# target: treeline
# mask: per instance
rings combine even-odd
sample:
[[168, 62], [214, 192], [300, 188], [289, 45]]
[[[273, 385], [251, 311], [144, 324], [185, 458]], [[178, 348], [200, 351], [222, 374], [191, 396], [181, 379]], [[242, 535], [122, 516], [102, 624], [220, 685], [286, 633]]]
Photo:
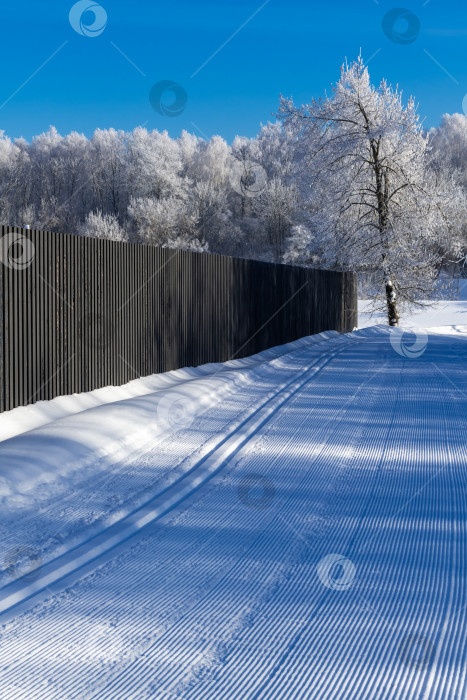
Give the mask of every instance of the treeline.
[[[2, 132], [0, 141], [0, 219], [2, 223], [122, 240], [268, 260], [340, 267], [343, 263], [329, 255], [328, 245], [317, 225], [319, 208], [326, 199], [318, 189], [307, 145], [284, 120], [262, 127], [257, 137], [250, 139], [237, 137], [231, 145], [218, 135], [206, 140], [185, 132], [173, 140], [167, 133], [137, 128], [133, 131], [97, 130], [90, 139], [76, 132], [63, 137], [52, 127], [29, 143], [22, 139], [12, 141]], [[467, 191], [467, 119], [463, 114], [445, 115], [440, 126], [429, 133], [429, 165], [438, 178], [453, 178]], [[464, 211], [459, 213], [459, 227], [465, 219], [465, 198]]]
[[291, 172], [292, 149], [279, 124], [265, 126], [256, 139], [236, 138], [231, 147], [218, 135], [207, 141], [186, 132], [174, 140], [167, 133], [137, 128], [129, 133], [112, 129], [96, 131], [90, 140], [77, 132], [62, 137], [54, 127], [29, 142], [22, 139], [12, 141], [3, 133], [0, 140], [0, 218], [3, 223], [120, 240], [278, 261], [283, 259], [286, 241], [298, 219], [301, 206]]

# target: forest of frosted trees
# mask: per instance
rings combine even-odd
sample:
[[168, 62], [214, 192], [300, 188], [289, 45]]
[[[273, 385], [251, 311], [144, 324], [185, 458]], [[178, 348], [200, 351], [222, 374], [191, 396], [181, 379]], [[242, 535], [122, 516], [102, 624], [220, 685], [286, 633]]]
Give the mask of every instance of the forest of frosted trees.
[[230, 146], [221, 136], [214, 136], [208, 141], [184, 131], [178, 138], [139, 127], [130, 132], [99, 128], [90, 139], [75, 132], [62, 137], [53, 127], [28, 143], [23, 139], [12, 140], [2, 132], [0, 139], [0, 203], [2, 223], [93, 236], [272, 261], [358, 270], [371, 275], [380, 269], [382, 277], [375, 282], [391, 294], [410, 302], [417, 293], [413, 279], [395, 272], [409, 259], [410, 277], [417, 268], [415, 283], [419, 295], [427, 292], [442, 265], [461, 267], [466, 245], [467, 117], [461, 114], [445, 115], [439, 127], [426, 132], [412, 99], [404, 106], [400, 93], [383, 83], [374, 88], [360, 59], [344, 67], [330, 97], [299, 107], [282, 98], [276, 122], [263, 125], [256, 138], [237, 137]]

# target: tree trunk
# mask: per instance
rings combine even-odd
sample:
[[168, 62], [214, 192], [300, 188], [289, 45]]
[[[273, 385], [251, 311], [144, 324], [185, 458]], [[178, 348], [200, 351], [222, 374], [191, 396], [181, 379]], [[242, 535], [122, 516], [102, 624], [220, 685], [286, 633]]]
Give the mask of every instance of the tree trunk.
[[[380, 235], [383, 252], [382, 251], [383, 270], [389, 248], [389, 241], [387, 228], [389, 215], [389, 176], [381, 165], [379, 157], [379, 150], [380, 146], [379, 142], [373, 142], [371, 148], [374, 161], [374, 167], [376, 186], [376, 192]], [[396, 295], [394, 285], [386, 267], [385, 274], [385, 283], [386, 301], [388, 320], [389, 326], [397, 326], [399, 321], [399, 316], [397, 310]]]
[[390, 279], [387, 279], [385, 284], [386, 296], [386, 300], [388, 319], [389, 326], [397, 326], [399, 321], [399, 316], [397, 310], [396, 296], [393, 283]]

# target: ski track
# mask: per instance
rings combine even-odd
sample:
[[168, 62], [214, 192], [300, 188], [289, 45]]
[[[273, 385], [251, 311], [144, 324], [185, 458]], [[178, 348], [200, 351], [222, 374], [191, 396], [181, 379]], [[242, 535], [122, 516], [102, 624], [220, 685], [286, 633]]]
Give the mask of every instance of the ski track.
[[[466, 497], [467, 337], [430, 334], [427, 349], [419, 358], [402, 358], [391, 347], [388, 330], [378, 327], [301, 346], [247, 370], [187, 428], [144, 446], [92, 477], [87, 474], [63, 504], [50, 503], [3, 533], [3, 548], [25, 543], [40, 552], [45, 563], [36, 581], [4, 582], [0, 599], [6, 611], [0, 622], [0, 695], [1, 699], [90, 699], [335, 698], [423, 700], [467, 698]], [[325, 586], [318, 576], [317, 563], [333, 552], [350, 561], [356, 575], [339, 591], [339, 566]], [[91, 550], [94, 542], [102, 543], [102, 554], [48, 587], [42, 585], [47, 574]], [[263, 480], [269, 490], [247, 489], [250, 479]], [[18, 597], [18, 607], [6, 605], [12, 590]], [[146, 524], [131, 530], [142, 518]]]

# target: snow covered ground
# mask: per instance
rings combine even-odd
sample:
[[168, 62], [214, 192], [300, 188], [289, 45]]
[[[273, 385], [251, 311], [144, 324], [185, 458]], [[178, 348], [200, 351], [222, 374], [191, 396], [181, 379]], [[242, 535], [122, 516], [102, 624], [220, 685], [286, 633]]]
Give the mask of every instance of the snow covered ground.
[[[453, 290], [453, 298], [437, 302], [431, 307], [401, 315], [400, 326], [428, 328], [464, 325], [467, 324], [467, 278], [457, 280]], [[387, 324], [387, 319], [386, 315], [382, 313], [374, 314], [371, 313], [369, 302], [365, 300], [359, 300], [359, 327], [362, 328], [372, 326], [376, 324]]]
[[0, 697], [5, 699], [224, 698], [447, 698], [467, 698], [467, 540], [466, 519], [467, 497], [467, 320], [460, 315], [450, 328], [405, 333], [379, 326], [341, 336], [333, 332], [314, 336], [243, 360], [179, 371], [79, 397], [69, 397], [0, 415], [0, 522], [2, 541], [0, 580]]

